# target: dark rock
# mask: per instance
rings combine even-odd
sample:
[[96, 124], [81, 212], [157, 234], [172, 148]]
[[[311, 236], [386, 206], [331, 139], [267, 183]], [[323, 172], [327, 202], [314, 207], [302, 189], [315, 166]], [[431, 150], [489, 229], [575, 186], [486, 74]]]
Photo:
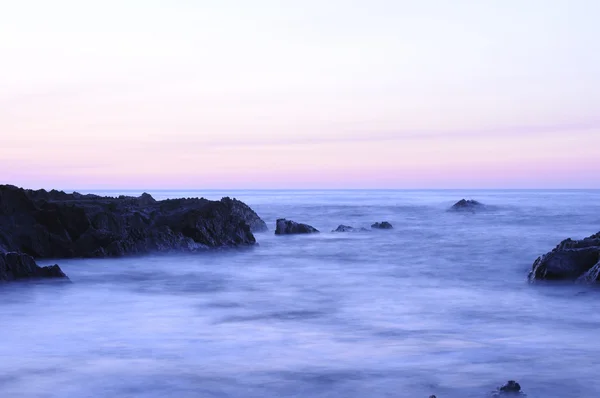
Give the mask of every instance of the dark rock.
[[32, 257], [21, 253], [9, 252], [7, 253], [0, 253], [0, 282], [5, 281], [12, 281], [28, 279], [57, 278], [61, 278], [68, 279], [57, 264], [55, 265], [43, 267], [38, 266]]
[[356, 228], [349, 226], [343, 225], [339, 225], [336, 230], [332, 230], [332, 232], [368, 232], [369, 230], [365, 228]]
[[528, 277], [530, 281], [543, 280], [559, 280], [589, 282], [598, 282], [600, 279], [600, 232], [596, 234], [581, 240], [566, 239], [550, 252], [536, 259], [533, 265]]
[[142, 206], [150, 205], [155, 203], [157, 201], [149, 194], [144, 192], [138, 199], [138, 203]]
[[276, 228], [275, 235], [296, 234], [302, 234], [315, 233], [320, 232], [312, 226], [305, 224], [297, 223], [293, 221], [284, 219], [278, 219], [276, 222]]
[[475, 200], [470, 200], [462, 199], [456, 203], [448, 210], [453, 211], [474, 211], [483, 208], [484, 206], [483, 204]]
[[518, 393], [522, 390], [520, 384], [515, 381], [511, 380], [510, 380], [503, 386], [499, 388], [499, 391], [507, 393]]
[[371, 225], [371, 228], [376, 229], [393, 229], [393, 227], [389, 222], [385, 221], [381, 222], [377, 222]]
[[266, 223], [248, 206], [244, 203], [236, 199], [232, 199], [228, 197], [226, 197], [220, 200], [234, 215], [240, 218], [247, 223], [250, 227], [252, 232], [263, 232], [268, 230]]
[[31, 191], [8, 185], [0, 185], [0, 251], [24, 253], [39, 258], [103, 257], [145, 253], [157, 251], [183, 250], [187, 251], [209, 248], [252, 245], [256, 243], [252, 230], [265, 230], [266, 225], [255, 212], [242, 202], [227, 197], [217, 202], [203, 199], [179, 199], [156, 201], [147, 193], [138, 198], [132, 197], [109, 198], [94, 195], [68, 194], [57, 191]]

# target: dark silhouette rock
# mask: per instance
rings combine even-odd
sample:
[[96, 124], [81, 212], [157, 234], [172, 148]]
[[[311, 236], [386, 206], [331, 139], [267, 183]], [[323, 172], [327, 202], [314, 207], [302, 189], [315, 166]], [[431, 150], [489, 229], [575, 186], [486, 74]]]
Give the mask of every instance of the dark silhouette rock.
[[598, 282], [600, 279], [600, 232], [589, 237], [579, 240], [566, 239], [550, 252], [536, 259], [529, 274], [529, 281], [544, 280], [559, 280], [589, 282]]
[[118, 198], [102, 197], [94, 195], [68, 194], [58, 191], [31, 191], [8, 185], [0, 185], [0, 251], [23, 253], [38, 258], [108, 257], [159, 251], [182, 250], [189, 251], [210, 248], [252, 245], [256, 243], [252, 230], [266, 230], [266, 225], [250, 207], [234, 199], [224, 198], [219, 201], [212, 201], [205, 199], [177, 199], [157, 201], [147, 193], [138, 198], [122, 196]]
[[511, 380], [510, 380], [503, 386], [499, 388], [500, 393], [501, 392], [508, 393], [519, 393], [521, 392], [521, 388], [520, 384], [515, 381]]
[[263, 232], [269, 230], [265, 222], [248, 206], [244, 203], [236, 199], [232, 199], [228, 197], [224, 197], [221, 201], [233, 215], [240, 218], [249, 225], [252, 232]]
[[58, 265], [55, 265], [43, 267], [38, 266], [32, 257], [21, 253], [9, 252], [7, 253], [0, 253], [0, 282], [13, 281], [28, 279], [59, 278], [68, 279]]
[[485, 206], [481, 203], [475, 200], [470, 200], [462, 199], [456, 203], [448, 210], [453, 211], [475, 211], [480, 209], [484, 207]]
[[336, 230], [332, 230], [332, 232], [368, 232], [369, 230], [365, 228], [356, 228], [349, 226], [343, 225], [339, 225]]
[[512, 380], [507, 382], [504, 386], [500, 387], [495, 391], [492, 394], [493, 397], [506, 397], [523, 396], [521, 397], [527, 396], [522, 392], [520, 384]]
[[298, 234], [302, 234], [315, 233], [320, 232], [312, 226], [305, 224], [297, 223], [293, 221], [284, 219], [278, 219], [276, 222], [276, 228], [275, 235]]
[[393, 229], [393, 227], [389, 222], [385, 221], [381, 222], [377, 222], [371, 225], [371, 228], [376, 229]]
[[144, 192], [138, 199], [138, 203], [142, 206], [151, 205], [155, 203], [157, 201], [149, 194]]

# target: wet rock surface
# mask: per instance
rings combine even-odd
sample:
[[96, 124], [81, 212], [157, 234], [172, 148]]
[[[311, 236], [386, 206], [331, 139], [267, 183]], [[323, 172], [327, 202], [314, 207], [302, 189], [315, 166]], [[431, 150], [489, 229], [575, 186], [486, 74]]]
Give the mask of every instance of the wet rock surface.
[[600, 281], [600, 232], [586, 238], [579, 240], [566, 239], [556, 246], [552, 251], [537, 258], [534, 263], [528, 277], [530, 281], [547, 280], [553, 280], [574, 281], [590, 283], [594, 283]]
[[318, 233], [319, 231], [315, 228], [307, 224], [298, 223], [290, 220], [284, 219], [278, 219], [276, 222], [276, 227], [275, 234], [278, 235], [301, 234]]

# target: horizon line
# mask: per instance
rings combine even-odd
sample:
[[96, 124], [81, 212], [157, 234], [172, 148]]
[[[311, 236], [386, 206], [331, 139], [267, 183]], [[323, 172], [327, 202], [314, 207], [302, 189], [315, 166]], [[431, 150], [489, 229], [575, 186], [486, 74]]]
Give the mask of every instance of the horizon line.
[[205, 191], [214, 192], [231, 191], [235, 192], [248, 191], [330, 191], [428, 191], [600, 191], [600, 187], [592, 188], [593, 187], [583, 188], [162, 188], [158, 189], [150, 188], [80, 188], [76, 189], [40, 188], [35, 189], [22, 187], [24, 189], [38, 190], [41, 189], [50, 190], [54, 189], [60, 191], [81, 193], [86, 191], [91, 192], [97, 191], [110, 192], [170, 192], [183, 191], [198, 192]]

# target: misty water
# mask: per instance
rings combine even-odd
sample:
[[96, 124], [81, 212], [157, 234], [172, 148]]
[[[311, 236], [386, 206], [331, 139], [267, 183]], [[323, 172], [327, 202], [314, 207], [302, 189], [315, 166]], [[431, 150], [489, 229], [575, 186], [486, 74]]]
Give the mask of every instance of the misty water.
[[[333, 397], [337, 398], [426, 397], [434, 393], [439, 398], [485, 397], [510, 378], [519, 381], [528, 397], [596, 397], [600, 395], [600, 290], [585, 285], [528, 284], [526, 277], [533, 261], [566, 237], [580, 238], [600, 231], [600, 191], [237, 191], [169, 192], [151, 192], [156, 199], [203, 196], [213, 199], [231, 195], [245, 201], [269, 224], [270, 232], [256, 234], [259, 245], [250, 249], [112, 259], [41, 261], [42, 265], [58, 262], [73, 283], [37, 282], [0, 285], [0, 397], [52, 398], [179, 397]], [[321, 230], [321, 234], [298, 236], [274, 236], [274, 220], [281, 217], [307, 223]], [[479, 200], [491, 206], [484, 212], [460, 214], [445, 212], [451, 204], [464, 197]], [[391, 221], [394, 230], [357, 233], [331, 233], [340, 224], [368, 228], [374, 221]]]

